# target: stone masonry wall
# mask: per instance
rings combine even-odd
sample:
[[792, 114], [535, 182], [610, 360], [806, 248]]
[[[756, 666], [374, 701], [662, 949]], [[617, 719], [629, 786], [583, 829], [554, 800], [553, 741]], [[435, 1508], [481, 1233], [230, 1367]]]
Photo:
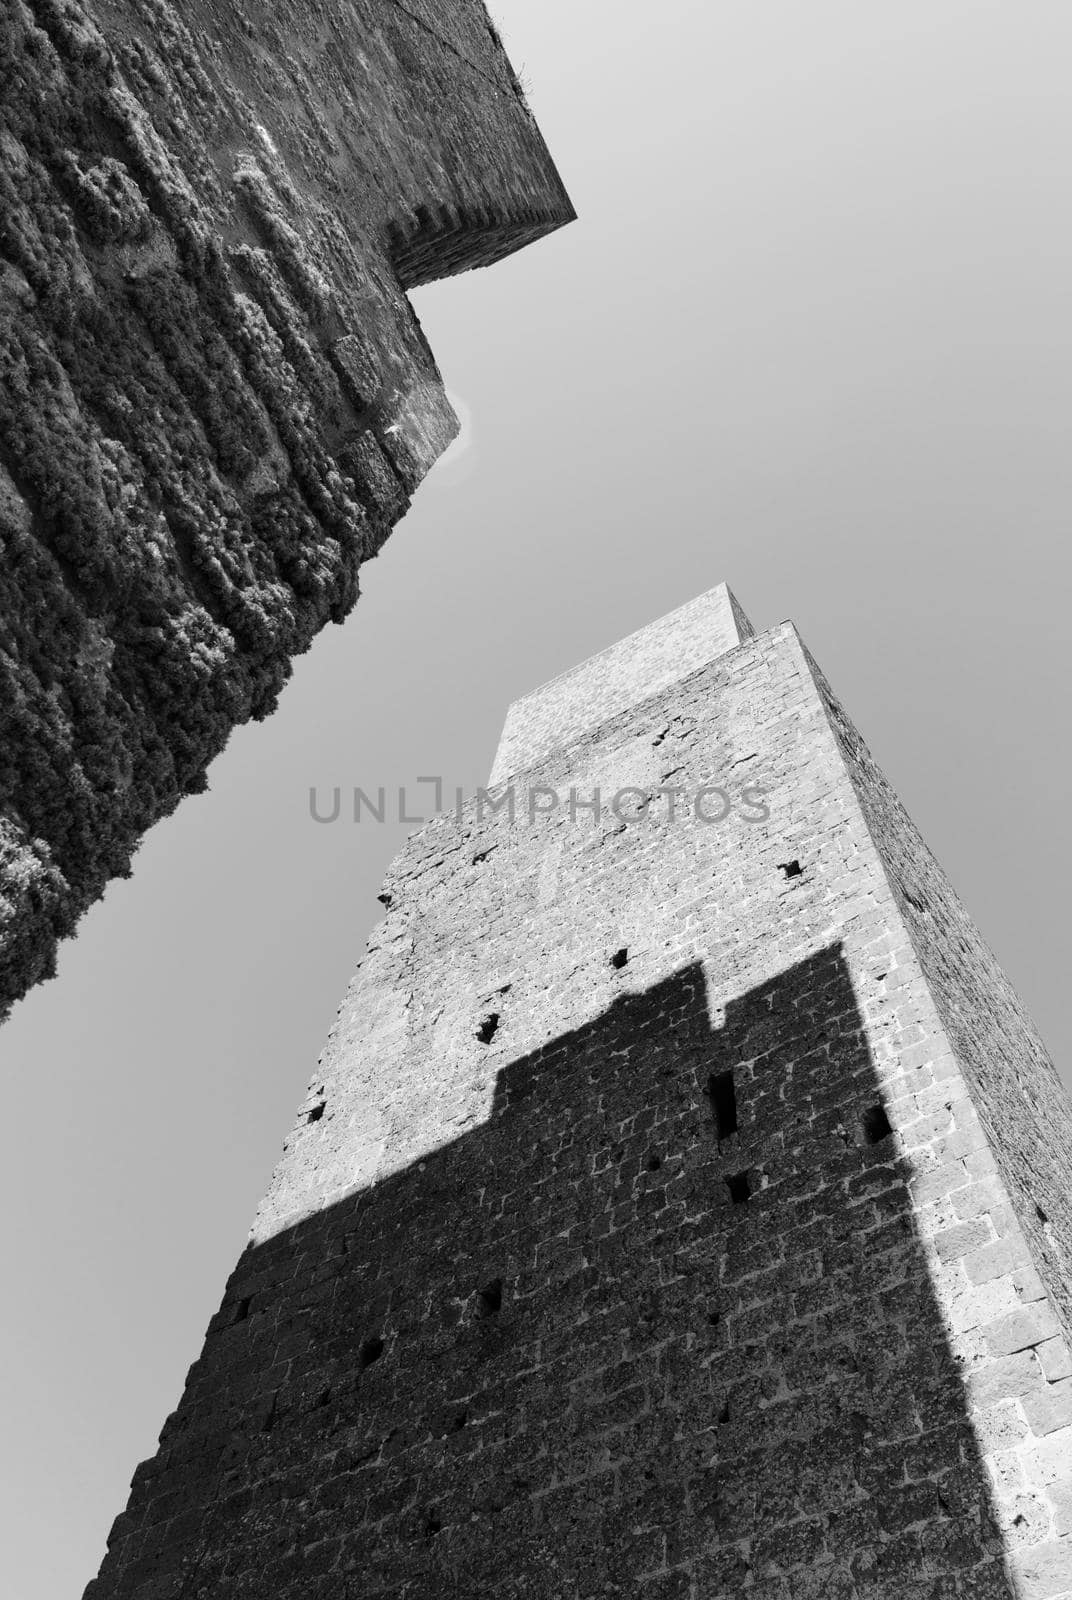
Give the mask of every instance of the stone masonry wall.
[[[934, 858], [813, 663], [838, 739], [948, 1037], [953, 1042], [1020, 1227], [1067, 1336], [1072, 1334], [1072, 1107], [1037, 1029]], [[1066, 1421], [1072, 1425], [1072, 1382], [1064, 1386]], [[985, 1257], [970, 1265], [972, 1272], [989, 1272], [995, 1258]]]
[[523, 696], [509, 706], [491, 774], [492, 785], [507, 781], [512, 775], [540, 764], [555, 750], [569, 747], [583, 734], [688, 675], [693, 670], [738, 645], [754, 631], [728, 587], [723, 583]]
[[[258, 1218], [156, 1457], [139, 1468], [91, 1599], [233, 1597], [629, 1596], [723, 1600], [1057, 1597], [1072, 1594], [1066, 1508], [1071, 1459], [1047, 1408], [1067, 1353], [1045, 1291], [1026, 1259], [1001, 1177], [803, 649], [788, 625], [745, 643], [576, 741], [523, 776], [562, 793], [634, 783], [655, 798], [644, 817], [555, 809], [513, 821], [479, 802], [414, 834], [388, 876], [388, 909], [347, 996]], [[658, 792], [662, 786], [725, 785], [731, 813], [709, 827]], [[766, 821], [743, 800], [765, 789]]]
[[347, 0], [280, 7], [258, 0], [96, 0], [0, 0], [0, 952], [0, 1017], [25, 988], [53, 970], [55, 944], [114, 874], [124, 874], [142, 831], [205, 781], [205, 769], [236, 723], [270, 712], [296, 653], [355, 603], [360, 563], [374, 555], [457, 426], [405, 289], [432, 278], [489, 263], [569, 220], [573, 213], [482, 4]]
[[986, 1465], [995, 1485], [995, 1513], [1013, 1550], [1010, 1562], [1021, 1596], [1072, 1595], [1072, 1200], [1072, 1106], [1031, 1018], [817, 667], [808, 659], [926, 980], [933, 1016], [927, 1031], [942, 1029], [961, 1068], [967, 1098], [963, 1112], [953, 1107], [934, 1147], [943, 1164], [929, 1179], [928, 1228], [936, 1228], [954, 1305], [954, 1344], [969, 1376], [973, 1424], [987, 1451]]

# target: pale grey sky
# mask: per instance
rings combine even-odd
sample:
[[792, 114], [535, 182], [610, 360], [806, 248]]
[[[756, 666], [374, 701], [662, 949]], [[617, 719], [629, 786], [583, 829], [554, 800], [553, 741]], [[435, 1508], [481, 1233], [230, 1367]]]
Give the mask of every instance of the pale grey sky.
[[581, 220], [502, 266], [420, 292], [415, 300], [450, 389], [465, 403], [467, 448], [437, 469], [364, 581], [365, 595], [347, 624], [320, 636], [268, 724], [241, 730], [212, 771], [212, 786], [149, 836], [130, 882], [114, 885], [63, 953], [59, 978], [24, 1001], [0, 1034], [10, 1120], [2, 1178], [7, 1231], [0, 1351], [5, 1589], [16, 1600], [66, 1600], [92, 1575], [132, 1474], [177, 1398], [372, 922], [381, 873], [403, 830], [309, 820], [309, 786], [399, 784], [429, 772], [470, 789], [486, 777], [508, 700], [725, 578], [760, 629], [792, 616], [1034, 1013], [1061, 1066], [1070, 1063], [1064, 913], [1069, 897], [1066, 623], [1072, 415], [1070, 160], [1072, 13], [1064, 0], [903, 0], [884, 6], [851, 0], [667, 0], [657, 11], [634, 0], [500, 0], [495, 11]]

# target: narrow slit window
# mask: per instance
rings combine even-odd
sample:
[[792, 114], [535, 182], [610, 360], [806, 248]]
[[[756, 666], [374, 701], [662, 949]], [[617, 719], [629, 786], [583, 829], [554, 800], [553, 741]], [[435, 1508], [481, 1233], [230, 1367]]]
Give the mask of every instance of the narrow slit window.
[[384, 1349], [384, 1340], [378, 1335], [367, 1338], [360, 1348], [358, 1362], [360, 1370], [364, 1370], [380, 1359]]
[[884, 1107], [880, 1104], [870, 1108], [863, 1116], [863, 1129], [866, 1142], [873, 1145], [881, 1142], [892, 1134], [893, 1130]]
[[745, 1204], [751, 1196], [751, 1185], [749, 1172], [745, 1171], [736, 1174], [727, 1176], [725, 1180], [733, 1205]]
[[501, 1308], [503, 1286], [501, 1278], [495, 1278], [478, 1291], [477, 1306], [478, 1315], [483, 1318], [497, 1315]]
[[499, 1027], [500, 1017], [499, 1013], [492, 1012], [487, 1015], [478, 1029], [476, 1036], [480, 1042], [486, 1045], [490, 1045]]
[[733, 1070], [709, 1075], [708, 1092], [712, 1106], [717, 1136], [720, 1141], [738, 1131], [738, 1115]]

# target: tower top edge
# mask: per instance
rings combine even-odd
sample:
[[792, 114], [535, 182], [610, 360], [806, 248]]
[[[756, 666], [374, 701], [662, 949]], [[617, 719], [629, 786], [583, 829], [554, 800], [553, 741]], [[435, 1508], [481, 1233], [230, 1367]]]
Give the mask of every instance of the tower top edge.
[[490, 780], [493, 785], [534, 764], [553, 749], [628, 709], [754, 636], [754, 627], [725, 581], [704, 592], [529, 691], [509, 705]]

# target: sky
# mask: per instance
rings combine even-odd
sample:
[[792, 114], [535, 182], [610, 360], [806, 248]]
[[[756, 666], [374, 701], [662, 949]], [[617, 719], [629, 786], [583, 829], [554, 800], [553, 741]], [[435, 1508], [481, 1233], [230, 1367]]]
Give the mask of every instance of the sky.
[[469, 792], [487, 778], [507, 702], [722, 580], [729, 582], [759, 630], [792, 618], [1031, 1010], [1068, 1083], [1072, 1026], [1065, 1006], [1070, 784], [1066, 702], [1072, 399], [1072, 223], [1067, 202], [1072, 131], [1072, 13], [1065, 1], [905, 0], [884, 7], [851, 0], [663, 0], [500, 0], [492, 7], [579, 214], [578, 222], [492, 269], [418, 291], [413, 298], [465, 427], [363, 580], [356, 612], [319, 636], [267, 723], [239, 730], [211, 770], [211, 786], [148, 835], [129, 881], [114, 884], [61, 954], [59, 977], [24, 1000], [0, 1033], [10, 1124], [0, 1179], [6, 1227], [0, 1349], [5, 1592], [15, 1600], [68, 1600], [92, 1577], [132, 1474], [175, 1404], [373, 922], [381, 876], [406, 827], [312, 820], [309, 788], [399, 786], [433, 773]]

